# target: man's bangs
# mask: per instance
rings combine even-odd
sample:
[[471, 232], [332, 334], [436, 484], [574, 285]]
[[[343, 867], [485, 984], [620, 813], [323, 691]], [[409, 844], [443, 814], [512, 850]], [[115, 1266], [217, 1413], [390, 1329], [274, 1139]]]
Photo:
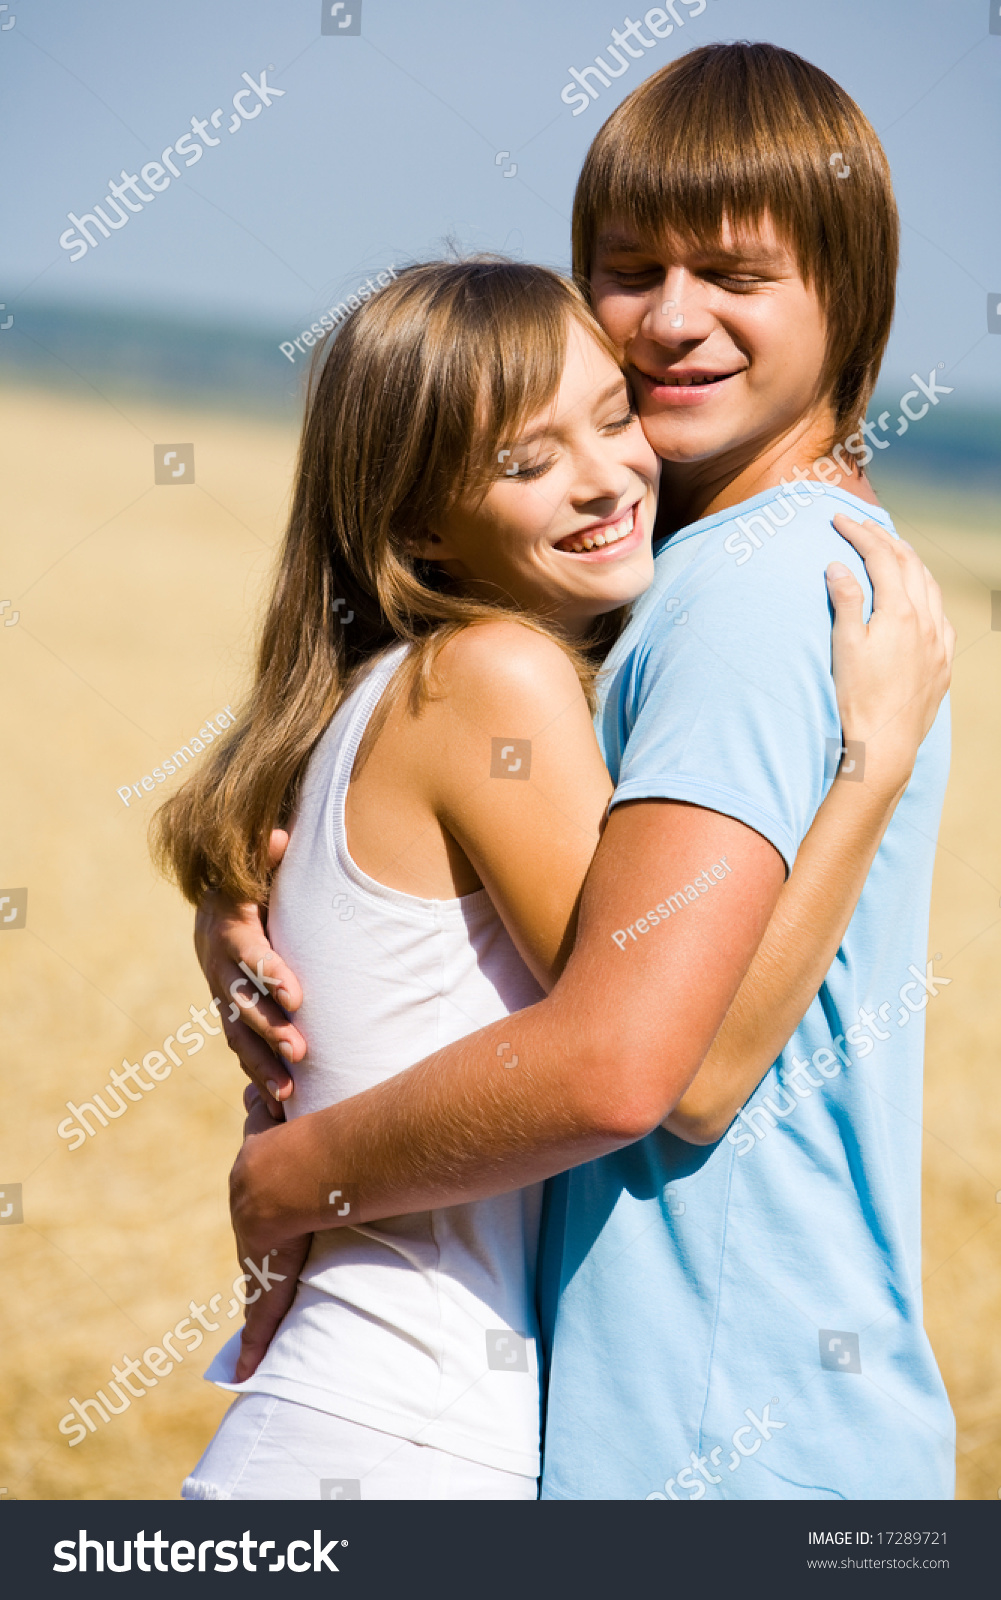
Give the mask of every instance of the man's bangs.
[[865, 412], [892, 322], [899, 228], [887, 161], [876, 134], [857, 105], [825, 72], [790, 52], [764, 43], [701, 47], [653, 75], [616, 109], [597, 135], [584, 162], [575, 197], [573, 221], [574, 275], [585, 294], [594, 269], [597, 240], [623, 222], [634, 241], [651, 247], [675, 240], [697, 251], [720, 248], [725, 224], [737, 235], [758, 233], [766, 217], [794, 257], [801, 277], [814, 288], [829, 317], [829, 368], [839, 428]]
[[777, 141], [773, 127], [761, 126], [749, 112], [735, 126], [724, 108], [692, 104], [682, 98], [652, 126], [633, 131], [626, 122], [604, 149], [599, 150], [582, 186], [577, 237], [581, 270], [586, 277], [593, 268], [597, 242], [627, 219], [627, 231], [644, 241], [659, 242], [668, 237], [693, 250], [710, 252], [724, 248], [727, 227], [739, 242], [742, 235], [755, 236], [769, 219], [781, 241], [792, 250], [804, 281], [814, 280], [822, 233], [816, 207], [817, 183], [829, 184], [828, 172], [817, 173], [813, 149], [796, 148], [794, 141]]

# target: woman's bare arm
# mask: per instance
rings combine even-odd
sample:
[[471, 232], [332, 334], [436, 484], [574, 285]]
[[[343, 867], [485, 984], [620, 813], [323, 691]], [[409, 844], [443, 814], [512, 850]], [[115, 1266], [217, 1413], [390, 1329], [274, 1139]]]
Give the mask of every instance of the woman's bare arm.
[[876, 790], [836, 780], [805, 839], [745, 978], [693, 1083], [663, 1125], [689, 1143], [704, 1145], [718, 1141], [791, 1037], [816, 995], [837, 953], [901, 790], [888, 801]]

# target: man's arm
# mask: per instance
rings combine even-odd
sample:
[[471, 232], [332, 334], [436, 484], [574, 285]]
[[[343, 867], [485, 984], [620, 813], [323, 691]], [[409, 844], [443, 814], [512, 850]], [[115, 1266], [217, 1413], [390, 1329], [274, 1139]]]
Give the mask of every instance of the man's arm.
[[[653, 800], [619, 806], [612, 814], [584, 888], [576, 946], [554, 991], [536, 1005], [464, 1038], [364, 1094], [247, 1139], [232, 1173], [232, 1203], [242, 1253], [273, 1248], [304, 1232], [339, 1225], [321, 1197], [330, 1188], [352, 1185], [351, 1223], [466, 1202], [526, 1185], [630, 1143], [655, 1128], [672, 1109], [695, 1075], [751, 961], [785, 879], [782, 858], [762, 836], [731, 818], [687, 804]], [[671, 897], [671, 910], [654, 926], [646, 912]], [[690, 900], [684, 890], [699, 876], [711, 886]]]

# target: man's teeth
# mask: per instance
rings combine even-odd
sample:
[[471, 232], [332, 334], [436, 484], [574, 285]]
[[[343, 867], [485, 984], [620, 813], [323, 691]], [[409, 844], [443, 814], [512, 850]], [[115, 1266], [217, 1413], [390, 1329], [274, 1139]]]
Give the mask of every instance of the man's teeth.
[[583, 535], [572, 541], [568, 539], [559, 542], [555, 548], [575, 553], [581, 553], [613, 544], [629, 536], [633, 531], [635, 515], [635, 508], [631, 508], [629, 512], [616, 523], [606, 527], [603, 532], [585, 536]]
[[718, 381], [729, 375], [721, 373], [720, 374], [698, 375], [681, 375], [673, 376], [668, 374], [664, 381], [669, 386], [680, 386], [685, 387], [689, 386], [702, 385]]

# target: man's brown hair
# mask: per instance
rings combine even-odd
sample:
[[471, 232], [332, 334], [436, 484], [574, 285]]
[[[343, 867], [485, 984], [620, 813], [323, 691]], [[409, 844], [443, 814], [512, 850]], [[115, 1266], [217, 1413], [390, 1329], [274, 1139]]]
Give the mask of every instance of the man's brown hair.
[[890, 330], [894, 307], [899, 225], [887, 159], [875, 131], [854, 101], [824, 71], [788, 50], [762, 43], [714, 44], [691, 51], [644, 82], [612, 113], [591, 144], [577, 185], [573, 215], [574, 274], [586, 293], [600, 231], [611, 222], [622, 221], [654, 241], [671, 234], [700, 245], [720, 242], [724, 218], [737, 233], [769, 216], [794, 254], [803, 279], [815, 288], [828, 320], [828, 344], [823, 383], [832, 400], [838, 434], [862, 417], [872, 394]]

